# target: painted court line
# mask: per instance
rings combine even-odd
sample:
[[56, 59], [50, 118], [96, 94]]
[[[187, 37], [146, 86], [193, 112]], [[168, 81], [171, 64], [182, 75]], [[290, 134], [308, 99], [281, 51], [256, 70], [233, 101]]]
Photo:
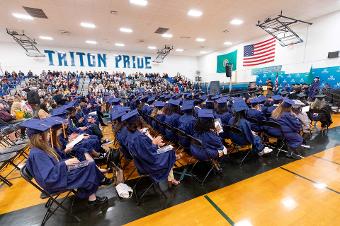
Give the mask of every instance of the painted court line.
[[[297, 173], [287, 169], [283, 167], [279, 167], [282, 169], [301, 178], [302, 178], [316, 184], [317, 182], [318, 184], [318, 182], [303, 176]], [[325, 187], [326, 188], [329, 190], [338, 194], [340, 194], [340, 192], [328, 187], [329, 186]]]
[[223, 210], [218, 207], [216, 203], [215, 203], [206, 195], [204, 195], [204, 198], [218, 211], [220, 215], [224, 217], [229, 223], [230, 225], [234, 226], [234, 221], [224, 212], [223, 211]]
[[312, 156], [314, 157], [325, 161], [340, 165], [340, 163], [334, 161], [324, 158], [313, 155]]

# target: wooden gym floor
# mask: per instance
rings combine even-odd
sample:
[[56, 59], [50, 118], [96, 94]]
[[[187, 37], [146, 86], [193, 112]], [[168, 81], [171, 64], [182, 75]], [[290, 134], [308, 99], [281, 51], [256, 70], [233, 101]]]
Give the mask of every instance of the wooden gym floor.
[[[76, 212], [84, 220], [80, 225], [172, 225], [264, 225], [340, 225], [340, 217], [339, 213], [340, 205], [340, 114], [333, 115], [333, 124], [328, 135], [315, 134], [309, 143], [312, 147], [308, 157], [304, 159], [296, 161], [288, 159], [283, 156], [278, 158], [274, 155], [246, 162], [241, 168], [237, 165], [226, 163], [223, 176], [212, 175], [204, 187], [189, 178], [185, 178], [181, 185], [172, 192], [173, 196], [170, 202], [161, 200], [156, 196], [151, 197], [141, 206], [137, 207], [133, 200], [119, 200], [112, 187], [101, 188], [98, 193], [110, 197], [108, 208], [99, 212], [86, 210], [86, 205], [75, 204], [80, 208]], [[0, 185], [0, 225], [31, 225], [40, 224], [44, 213], [43, 204], [46, 200], [41, 200], [39, 192], [21, 178], [18, 172], [13, 172], [10, 176], [13, 186]], [[47, 225], [75, 225], [63, 212], [59, 212], [50, 219]], [[104, 133], [107, 138], [113, 137], [109, 127], [104, 127]], [[7, 170], [11, 170], [9, 166]]]

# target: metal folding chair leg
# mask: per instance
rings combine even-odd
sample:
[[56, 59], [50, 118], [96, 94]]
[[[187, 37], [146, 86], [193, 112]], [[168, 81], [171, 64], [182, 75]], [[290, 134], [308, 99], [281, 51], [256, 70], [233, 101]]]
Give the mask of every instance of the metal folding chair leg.
[[5, 184], [9, 186], [9, 187], [13, 185], [9, 180], [4, 177], [0, 175], [0, 181], [4, 182]]

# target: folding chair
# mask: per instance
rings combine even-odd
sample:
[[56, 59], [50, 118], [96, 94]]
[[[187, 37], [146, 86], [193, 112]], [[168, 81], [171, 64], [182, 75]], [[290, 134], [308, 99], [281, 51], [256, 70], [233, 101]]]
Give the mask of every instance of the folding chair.
[[[0, 174], [0, 180], [9, 186], [12, 186], [12, 184], [7, 178], [15, 169], [20, 170], [20, 169], [18, 166], [18, 164], [14, 163], [14, 160], [22, 154], [23, 154], [27, 146], [26, 144], [21, 144], [23, 145], [18, 145], [9, 147], [1, 148], [0, 151], [0, 172], [6, 167], [9, 165], [15, 166], [14, 167], [14, 169], [9, 172], [6, 176], [1, 176]], [[22, 161], [18, 163], [20, 164]]]
[[[73, 199], [71, 205], [71, 209], [67, 208], [63, 204], [68, 197], [72, 194], [75, 194], [75, 191], [71, 190], [68, 190], [52, 194], [51, 194], [42, 188], [35, 182], [33, 182], [33, 177], [28, 170], [25, 164], [21, 169], [20, 172], [22, 177], [28, 182], [41, 192], [40, 198], [43, 199], [49, 198], [45, 205], [47, 209], [42, 222], [41, 225], [45, 225], [49, 218], [60, 208], [65, 211], [67, 215], [71, 216], [73, 218], [78, 222], [82, 221], [77, 216], [72, 213]], [[61, 194], [65, 194], [63, 193], [67, 193], [67, 195], [59, 201], [57, 200]]]
[[242, 144], [237, 144], [234, 139], [233, 141], [233, 136], [236, 136], [244, 140], [246, 140], [244, 133], [238, 128], [230, 125], [224, 125], [223, 128], [223, 130], [227, 132], [227, 139], [225, 139], [225, 143], [226, 142], [228, 147], [231, 149], [231, 153], [229, 154], [244, 151], [246, 152], [245, 156], [243, 157], [240, 163], [240, 166], [242, 166], [244, 162], [251, 152], [253, 147], [252, 148], [252, 144], [248, 143]]
[[[270, 121], [264, 121], [262, 124], [264, 130], [262, 134], [262, 137], [265, 142], [265, 144], [271, 148], [276, 149], [278, 150], [277, 154], [277, 158], [281, 152], [289, 153], [287, 152], [289, 151], [284, 149], [285, 148], [287, 149], [287, 146], [285, 138], [282, 131], [281, 126], [279, 123], [272, 121], [268, 120]], [[268, 133], [267, 129], [275, 129], [279, 131], [280, 133], [280, 135], [276, 136], [273, 135]], [[277, 140], [276, 141], [275, 143], [276, 145], [274, 147], [270, 141], [273, 139]]]
[[[157, 189], [159, 190], [162, 196], [166, 199], [167, 199], [167, 197], [160, 187], [159, 182], [154, 181], [151, 176], [145, 173], [145, 170], [137, 167], [142, 165], [137, 158], [133, 158], [137, 171], [140, 176], [137, 180], [137, 181], [133, 187], [133, 190], [136, 202], [138, 206], [141, 204], [143, 199], [147, 193], [152, 187], [155, 193], [157, 193]], [[142, 180], [146, 178], [148, 178], [151, 182], [147, 187], [147, 188], [143, 190], [141, 195], [138, 195], [138, 192], [137, 187]]]

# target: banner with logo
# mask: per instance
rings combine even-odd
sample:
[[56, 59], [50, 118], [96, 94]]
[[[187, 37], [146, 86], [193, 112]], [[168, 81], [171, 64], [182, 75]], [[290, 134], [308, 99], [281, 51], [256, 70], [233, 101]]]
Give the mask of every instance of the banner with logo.
[[226, 72], [225, 68], [226, 64], [232, 65], [232, 71], [236, 71], [237, 67], [237, 50], [233, 51], [233, 52], [222, 55], [218, 55], [217, 58], [217, 73], [224, 73]]
[[328, 84], [331, 88], [338, 89], [340, 88], [340, 66], [335, 66], [337, 67], [316, 68], [312, 70], [312, 75], [314, 79], [317, 75], [320, 79], [321, 88]]

